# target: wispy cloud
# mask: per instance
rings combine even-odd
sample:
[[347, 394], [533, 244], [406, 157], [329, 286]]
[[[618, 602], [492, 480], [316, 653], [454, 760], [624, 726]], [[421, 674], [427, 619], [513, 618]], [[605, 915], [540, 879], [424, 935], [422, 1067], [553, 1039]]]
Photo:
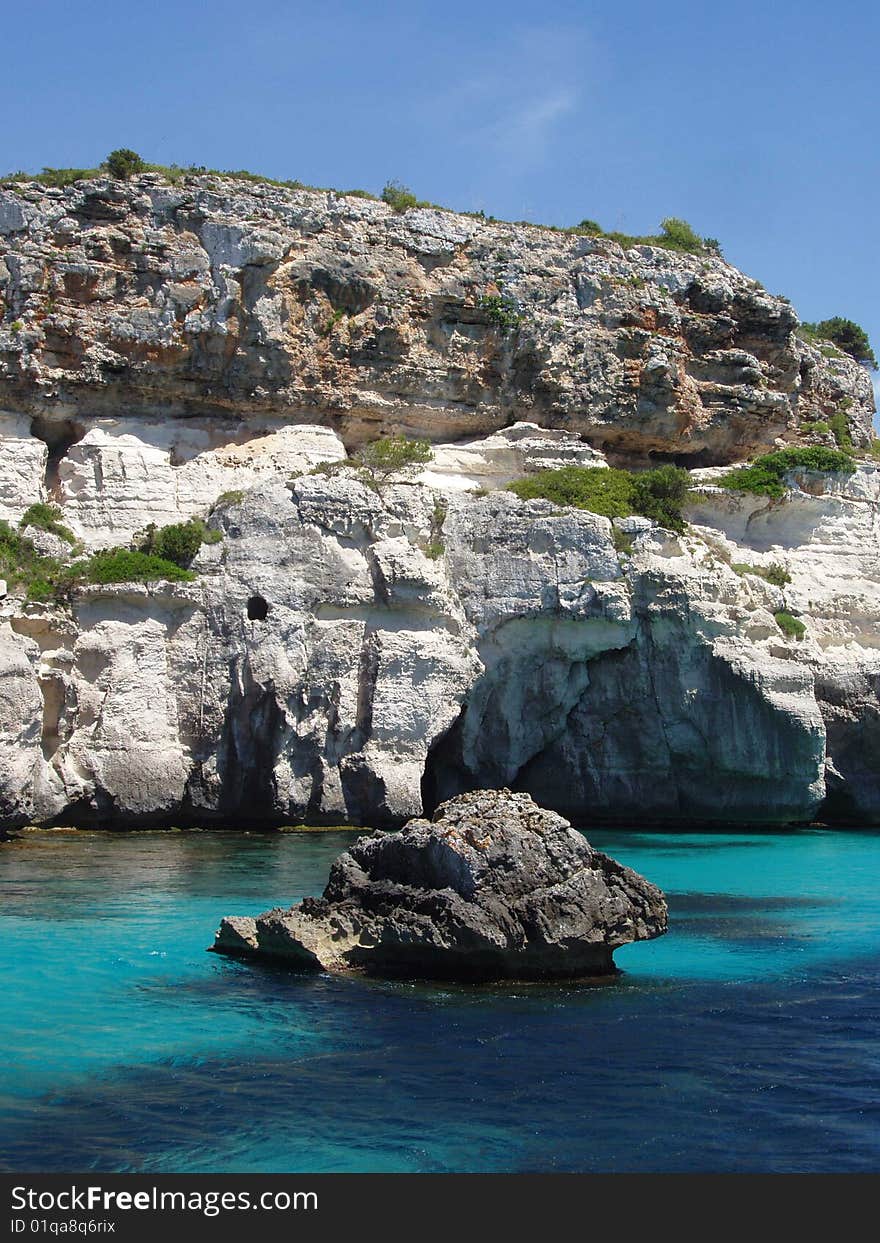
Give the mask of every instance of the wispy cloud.
[[525, 100], [520, 106], [514, 105], [491, 123], [472, 132], [474, 141], [490, 145], [498, 153], [516, 159], [523, 164], [531, 164], [542, 155], [559, 121], [576, 109], [579, 99], [578, 92], [571, 87], [554, 87], [542, 95]]
[[502, 162], [509, 173], [529, 172], [542, 162], [566, 121], [575, 115], [581, 103], [594, 56], [583, 30], [544, 26], [517, 29], [496, 44], [477, 66], [472, 65], [446, 98], [456, 120], [463, 145], [479, 148], [481, 157], [494, 165]]

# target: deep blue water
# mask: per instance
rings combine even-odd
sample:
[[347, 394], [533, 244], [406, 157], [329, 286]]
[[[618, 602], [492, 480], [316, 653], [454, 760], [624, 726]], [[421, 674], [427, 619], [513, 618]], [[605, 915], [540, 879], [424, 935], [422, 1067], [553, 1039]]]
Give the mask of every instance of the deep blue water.
[[243, 1171], [878, 1171], [880, 1162], [880, 834], [813, 830], [786, 834], [651, 834], [592, 832], [591, 841], [663, 886], [670, 898], [671, 930], [663, 939], [617, 951], [625, 975], [605, 986], [444, 987], [303, 976], [205, 954], [221, 914], [259, 911], [322, 890], [330, 861], [351, 839], [343, 833], [297, 835], [40, 833], [0, 846], [0, 1170]]

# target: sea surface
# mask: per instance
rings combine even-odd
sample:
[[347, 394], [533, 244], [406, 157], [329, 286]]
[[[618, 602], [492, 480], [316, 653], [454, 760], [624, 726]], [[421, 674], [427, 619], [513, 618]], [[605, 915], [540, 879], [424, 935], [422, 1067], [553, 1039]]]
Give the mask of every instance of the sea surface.
[[241, 835], [229, 833], [34, 833], [0, 846], [0, 1167], [8, 1171], [278, 1172], [369, 1171], [686, 1171], [831, 1172], [880, 1170], [880, 835], [874, 832], [806, 830], [787, 833], [643, 833], [591, 831], [590, 841], [665, 888], [671, 905], [669, 935], [616, 953], [623, 975], [603, 986], [450, 987], [296, 975], [282, 968], [246, 964], [206, 953], [221, 915], [252, 913], [322, 891], [330, 862], [352, 839], [347, 833]]

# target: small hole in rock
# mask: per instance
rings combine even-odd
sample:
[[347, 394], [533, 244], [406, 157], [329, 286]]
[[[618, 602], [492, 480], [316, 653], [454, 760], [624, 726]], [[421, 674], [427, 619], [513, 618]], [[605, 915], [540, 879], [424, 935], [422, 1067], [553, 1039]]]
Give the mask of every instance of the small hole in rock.
[[249, 598], [247, 605], [247, 618], [252, 621], [256, 620], [263, 621], [266, 619], [269, 609], [268, 603], [261, 595], [256, 595]]

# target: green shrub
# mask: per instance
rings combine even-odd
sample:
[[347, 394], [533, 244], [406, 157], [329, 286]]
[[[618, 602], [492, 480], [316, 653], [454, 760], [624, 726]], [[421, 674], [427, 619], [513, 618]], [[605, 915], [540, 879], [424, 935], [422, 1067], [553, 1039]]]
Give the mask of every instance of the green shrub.
[[808, 421], [801, 424], [800, 430], [806, 434], [825, 435], [829, 434], [831, 430], [827, 422], [821, 421], [814, 422]]
[[386, 183], [380, 198], [397, 212], [402, 213], [418, 206], [419, 201], [414, 193], [406, 186], [396, 181], [392, 180]]
[[222, 539], [220, 532], [209, 530], [201, 519], [196, 518], [183, 523], [173, 524], [157, 529], [154, 524], [150, 524], [137, 544], [137, 551], [151, 555], [165, 561], [170, 562], [181, 568], [187, 568], [195, 557], [203, 543], [215, 543]]
[[[340, 460], [326, 461], [319, 462], [307, 472], [310, 475], [315, 475], [334, 476], [344, 468], [350, 465], [349, 461], [345, 459]], [[299, 477], [295, 475], [291, 479]]]
[[30, 539], [13, 529], [6, 521], [0, 520], [0, 576], [5, 579], [10, 590], [21, 586], [30, 600], [45, 601], [54, 597], [63, 575], [62, 564], [57, 558], [40, 556]]
[[230, 505], [237, 505], [241, 503], [244, 497], [244, 490], [235, 489], [226, 491], [219, 496], [212, 506], [212, 511], [222, 506]]
[[632, 479], [632, 504], [635, 512], [658, 522], [669, 530], [682, 531], [684, 526], [681, 510], [687, 496], [690, 480], [687, 471], [672, 465], [666, 465], [634, 475]]
[[780, 588], [784, 587], [791, 582], [791, 576], [780, 563], [772, 563], [764, 570], [764, 576], [769, 583]]
[[711, 253], [721, 256], [721, 246], [717, 239], [711, 238], [704, 239], [684, 220], [674, 217], [667, 217], [661, 223], [661, 233], [652, 235], [630, 235], [615, 231], [604, 231], [596, 221], [586, 219], [567, 231], [588, 236], [601, 236], [616, 242], [625, 249], [638, 245], [650, 245], [688, 253]]
[[823, 446], [802, 446], [789, 448], [761, 456], [745, 467], [733, 470], [716, 481], [720, 486], [779, 499], [785, 495], [784, 477], [788, 472], [797, 468], [823, 472], [852, 472], [855, 468], [855, 463], [849, 454], [837, 449], [830, 449]]
[[103, 166], [111, 177], [122, 180], [127, 180], [133, 175], [147, 171], [147, 166], [143, 159], [135, 152], [130, 149], [123, 148], [114, 150], [106, 157]]
[[485, 311], [488, 322], [500, 328], [505, 331], [519, 326], [523, 319], [517, 301], [510, 295], [483, 295], [480, 300], [479, 306]]
[[609, 468], [567, 466], [554, 470], [543, 470], [527, 476], [508, 485], [508, 489], [524, 500], [545, 499], [561, 506], [569, 506], [590, 511], [609, 518], [630, 516], [633, 512], [630, 473]]
[[39, 502], [31, 505], [24, 513], [19, 524], [21, 528], [25, 529], [30, 526], [46, 531], [58, 536], [70, 545], [76, 544], [76, 538], [69, 528], [60, 522], [60, 510], [54, 505]]
[[785, 611], [779, 611], [773, 614], [779, 628], [785, 635], [799, 640], [804, 634], [806, 630], [805, 624], [801, 621]]
[[363, 481], [377, 491], [395, 475], [407, 475], [415, 472], [433, 458], [433, 451], [427, 439], [409, 439], [402, 434], [378, 439], [365, 445], [354, 458]]
[[704, 249], [703, 240], [692, 228], [687, 222], [679, 218], [667, 217], [661, 223], [661, 237], [657, 239], [659, 244], [668, 248], [691, 253], [698, 253]]
[[857, 323], [845, 318], [837, 316], [815, 323], [802, 323], [801, 330], [807, 337], [824, 339], [831, 342], [858, 362], [867, 364], [873, 369], [877, 369], [877, 361], [866, 333]]
[[546, 499], [558, 505], [576, 507], [611, 518], [630, 516], [635, 513], [655, 520], [675, 531], [684, 530], [684, 521], [680, 511], [687, 492], [689, 478], [687, 472], [673, 466], [665, 466], [638, 474], [614, 468], [566, 466], [555, 470], [541, 471], [510, 484], [507, 488], [522, 499]]
[[124, 582], [148, 582], [160, 580], [173, 581], [192, 581], [196, 575], [177, 564], [159, 556], [141, 551], [117, 548], [95, 553], [84, 563], [77, 566], [86, 582], [97, 584], [104, 584]]
[[854, 448], [845, 411], [841, 409], [828, 418], [829, 429], [832, 434], [839, 449], [849, 453]]
[[781, 588], [791, 582], [791, 577], [780, 563], [772, 563], [767, 567], [756, 566], [746, 563], [732, 563], [731, 568], [740, 575], [747, 573], [761, 577], [773, 585]]
[[438, 539], [428, 543], [424, 549], [425, 555], [430, 559], [434, 560], [439, 559], [444, 554], [445, 548], [443, 541]]

